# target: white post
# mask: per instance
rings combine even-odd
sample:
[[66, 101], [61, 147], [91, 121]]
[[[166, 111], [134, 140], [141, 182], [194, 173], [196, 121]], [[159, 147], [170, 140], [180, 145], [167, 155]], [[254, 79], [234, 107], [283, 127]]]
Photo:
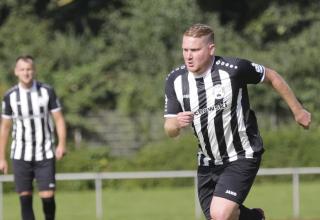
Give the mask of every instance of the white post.
[[97, 219], [102, 219], [103, 217], [102, 200], [102, 179], [99, 177], [98, 176], [95, 180], [96, 199], [96, 215]]
[[293, 218], [295, 219], [299, 219], [300, 213], [300, 202], [299, 181], [299, 176], [298, 172], [294, 171], [293, 174]]
[[3, 182], [0, 181], [0, 220], [3, 220]]
[[198, 197], [198, 187], [197, 187], [198, 185], [197, 176], [194, 177], [195, 194], [195, 216], [196, 220], [200, 220], [201, 218], [201, 209]]

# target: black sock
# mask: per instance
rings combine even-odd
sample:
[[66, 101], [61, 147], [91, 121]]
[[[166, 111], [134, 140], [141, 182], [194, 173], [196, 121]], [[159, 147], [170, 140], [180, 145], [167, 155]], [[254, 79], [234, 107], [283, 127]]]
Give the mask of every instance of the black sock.
[[55, 218], [55, 211], [56, 207], [55, 202], [55, 198], [53, 197], [49, 197], [51, 198], [42, 198], [43, 207], [43, 211], [45, 216], [45, 220], [54, 220]]
[[258, 210], [254, 209], [250, 209], [242, 205], [240, 205], [240, 215], [239, 220], [262, 220], [263, 216], [262, 215]]
[[23, 220], [35, 220], [35, 218], [32, 205], [32, 195], [22, 195], [24, 196], [20, 196], [21, 213], [22, 217]]

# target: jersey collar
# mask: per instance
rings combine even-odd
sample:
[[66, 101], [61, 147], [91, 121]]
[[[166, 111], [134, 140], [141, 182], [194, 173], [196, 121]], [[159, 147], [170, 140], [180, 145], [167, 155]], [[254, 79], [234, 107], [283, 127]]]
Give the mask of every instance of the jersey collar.
[[36, 89], [36, 82], [37, 81], [33, 80], [33, 83], [31, 87], [29, 88], [25, 88], [20, 84], [22, 83], [18, 83], [18, 88], [19, 86], [20, 91], [28, 92]]

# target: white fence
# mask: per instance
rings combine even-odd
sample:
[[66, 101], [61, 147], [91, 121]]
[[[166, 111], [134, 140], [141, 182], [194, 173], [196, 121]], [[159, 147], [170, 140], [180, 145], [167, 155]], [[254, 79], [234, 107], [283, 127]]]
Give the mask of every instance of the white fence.
[[[102, 180], [131, 179], [141, 179], [174, 178], [194, 178], [195, 186], [195, 219], [200, 219], [201, 215], [202, 215], [197, 196], [197, 184], [196, 171], [158, 171], [156, 172], [116, 172], [94, 173], [58, 173], [56, 176], [57, 180], [61, 180], [65, 181], [70, 180], [95, 180], [96, 204], [96, 215], [97, 219], [102, 219], [103, 214], [102, 201]], [[293, 218], [298, 219], [300, 215], [299, 175], [308, 174], [320, 174], [320, 167], [311, 167], [307, 168], [261, 168], [257, 174], [261, 176], [280, 175], [292, 175], [293, 199], [292, 205], [293, 207]], [[13, 175], [2, 175], [0, 178], [0, 220], [3, 220], [3, 182], [13, 182]]]

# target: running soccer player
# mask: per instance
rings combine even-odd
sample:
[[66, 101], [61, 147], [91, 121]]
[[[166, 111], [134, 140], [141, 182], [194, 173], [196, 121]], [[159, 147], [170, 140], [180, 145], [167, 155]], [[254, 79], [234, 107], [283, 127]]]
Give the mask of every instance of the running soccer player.
[[297, 123], [307, 129], [311, 122], [311, 114], [299, 103], [291, 89], [280, 75], [275, 71], [262, 65], [244, 59], [218, 56], [215, 55], [214, 33], [211, 27], [203, 24], [195, 24], [188, 28], [183, 35], [182, 44], [184, 64], [171, 72], [166, 79], [165, 94], [164, 129], [169, 137], [175, 137], [179, 135], [181, 129], [192, 125], [199, 144], [198, 161], [198, 195], [203, 212], [208, 220], [261, 220], [265, 218], [263, 210], [259, 208], [249, 209], [243, 205], [253, 183], [259, 168], [264, 149], [262, 140], [260, 136], [255, 115], [250, 108], [247, 84], [267, 83], [281, 96], [288, 105]]

